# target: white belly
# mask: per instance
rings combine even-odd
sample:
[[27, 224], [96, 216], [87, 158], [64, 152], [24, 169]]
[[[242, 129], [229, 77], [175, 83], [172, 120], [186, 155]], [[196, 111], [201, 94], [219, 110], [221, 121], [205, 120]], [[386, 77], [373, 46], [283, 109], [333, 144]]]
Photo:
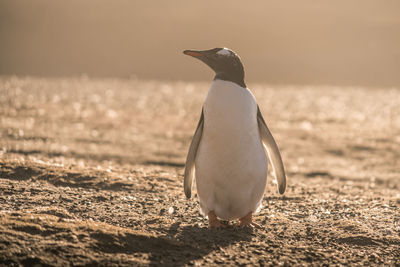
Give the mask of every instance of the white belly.
[[267, 160], [258, 130], [257, 119], [257, 105], [254, 97], [251, 92], [247, 89], [228, 81], [215, 80], [210, 88], [203, 107], [204, 117], [204, 127], [195, 162], [195, 171], [197, 190], [202, 212], [206, 214], [210, 211], [214, 211], [218, 217], [228, 220], [240, 218], [251, 212], [255, 212], [261, 203], [266, 183], [267, 171]]

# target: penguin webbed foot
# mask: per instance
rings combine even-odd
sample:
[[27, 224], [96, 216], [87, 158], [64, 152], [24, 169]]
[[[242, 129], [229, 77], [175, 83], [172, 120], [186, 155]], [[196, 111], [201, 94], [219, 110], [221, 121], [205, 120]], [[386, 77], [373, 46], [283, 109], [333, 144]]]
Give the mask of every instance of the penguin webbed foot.
[[238, 228], [250, 227], [255, 228], [263, 228], [260, 225], [252, 221], [252, 212], [250, 212], [250, 213], [243, 217], [239, 219], [239, 223], [236, 224], [235, 227]]
[[209, 224], [209, 229], [222, 229], [228, 227], [225, 224], [221, 223], [221, 222], [217, 217], [214, 211], [210, 211], [208, 214]]

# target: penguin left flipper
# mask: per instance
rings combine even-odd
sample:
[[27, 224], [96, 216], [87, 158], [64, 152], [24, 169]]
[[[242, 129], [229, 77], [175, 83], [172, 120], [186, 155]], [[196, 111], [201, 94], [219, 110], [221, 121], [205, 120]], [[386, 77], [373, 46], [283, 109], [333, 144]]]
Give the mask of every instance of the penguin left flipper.
[[258, 105], [257, 106], [257, 119], [259, 131], [262, 141], [265, 145], [267, 149], [267, 153], [270, 160], [272, 164], [276, 177], [278, 184], [279, 193], [282, 194], [286, 191], [286, 177], [283, 163], [281, 157], [279, 149], [271, 133], [268, 128], [262, 115]]
[[203, 132], [204, 118], [203, 110], [202, 110], [200, 119], [198, 123], [197, 127], [191, 142], [187, 156], [185, 167], [184, 178], [184, 191], [187, 198], [191, 198], [191, 194], [193, 182], [194, 172], [194, 168], [195, 160], [198, 148], [202, 135]]

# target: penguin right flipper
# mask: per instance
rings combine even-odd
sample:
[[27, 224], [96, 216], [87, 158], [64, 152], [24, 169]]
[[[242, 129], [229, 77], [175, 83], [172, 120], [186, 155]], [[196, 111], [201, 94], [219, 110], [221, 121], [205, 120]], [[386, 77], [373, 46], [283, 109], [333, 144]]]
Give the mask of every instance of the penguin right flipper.
[[190, 198], [192, 189], [194, 173], [194, 168], [195, 160], [199, 144], [202, 136], [204, 121], [204, 117], [203, 110], [202, 110], [200, 119], [198, 123], [197, 127], [191, 142], [187, 156], [185, 167], [184, 180], [184, 191], [187, 198]]
[[286, 191], [286, 177], [283, 163], [281, 157], [279, 149], [273, 137], [266, 124], [264, 119], [258, 106], [257, 107], [257, 118], [258, 126], [261, 138], [267, 149], [267, 153], [273, 166], [276, 177], [278, 184], [279, 193], [282, 194]]

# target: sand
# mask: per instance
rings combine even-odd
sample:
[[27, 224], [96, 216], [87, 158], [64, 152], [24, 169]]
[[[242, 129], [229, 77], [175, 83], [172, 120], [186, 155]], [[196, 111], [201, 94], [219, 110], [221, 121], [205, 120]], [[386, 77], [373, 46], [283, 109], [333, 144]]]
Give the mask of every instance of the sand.
[[45, 266], [92, 265], [122, 266], [247, 265], [400, 265], [400, 90], [395, 88], [379, 88], [316, 86], [274, 86], [266, 84], [249, 84], [257, 99], [266, 121], [280, 148], [288, 177], [288, 187], [284, 196], [279, 196], [273, 176], [269, 175], [263, 203], [264, 207], [254, 218], [262, 229], [236, 229], [231, 221], [225, 230], [209, 230], [207, 220], [200, 215], [197, 195], [188, 201], [183, 194], [183, 170], [187, 149], [196, 126], [209, 83], [166, 82], [147, 80], [138, 80], [74, 78], [58, 79], [19, 77], [0, 77], [0, 265]]

